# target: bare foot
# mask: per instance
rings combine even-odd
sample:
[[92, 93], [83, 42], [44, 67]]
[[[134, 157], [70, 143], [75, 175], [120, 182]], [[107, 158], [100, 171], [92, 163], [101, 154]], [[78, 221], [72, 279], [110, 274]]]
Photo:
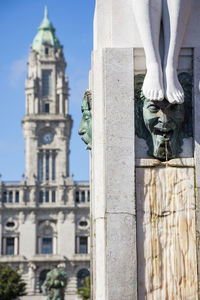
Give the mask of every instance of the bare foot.
[[150, 64], [147, 68], [147, 72], [145, 77], [142, 89], [142, 91], [146, 99], [150, 100], [161, 101], [164, 99], [164, 92], [162, 78], [162, 71], [161, 67], [157, 64]]
[[184, 92], [180, 83], [179, 82], [176, 69], [172, 68], [166, 68], [164, 71], [163, 78], [164, 76], [164, 82], [165, 98], [171, 103], [176, 103], [180, 104], [184, 102]]

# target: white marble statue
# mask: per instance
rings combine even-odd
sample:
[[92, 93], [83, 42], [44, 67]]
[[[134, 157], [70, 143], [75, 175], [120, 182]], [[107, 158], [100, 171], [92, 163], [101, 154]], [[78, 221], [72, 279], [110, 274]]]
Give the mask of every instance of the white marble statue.
[[[184, 103], [184, 92], [178, 80], [177, 73], [178, 58], [184, 35], [186, 26], [190, 12], [192, 0], [132, 0], [134, 5], [134, 13], [145, 51], [147, 71], [142, 90], [145, 97], [150, 100], [158, 100], [162, 101], [165, 97], [170, 103]], [[159, 44], [161, 21], [163, 25], [164, 37], [164, 57], [162, 62], [160, 57]]]

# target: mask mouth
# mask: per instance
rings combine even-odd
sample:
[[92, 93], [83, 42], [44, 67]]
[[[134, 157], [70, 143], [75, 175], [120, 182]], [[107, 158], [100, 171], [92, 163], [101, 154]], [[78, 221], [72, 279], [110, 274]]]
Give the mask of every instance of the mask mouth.
[[169, 140], [169, 139], [173, 134], [173, 130], [170, 128], [154, 128], [154, 134], [158, 136], [162, 137], [167, 140]]
[[172, 151], [171, 146], [169, 142], [169, 138], [165, 138], [158, 146], [156, 150], [156, 153], [154, 153], [154, 156], [162, 161], [167, 161], [173, 158], [172, 155]]
[[86, 143], [88, 143], [88, 141], [86, 133], [83, 133], [81, 138], [83, 142], [84, 141]]

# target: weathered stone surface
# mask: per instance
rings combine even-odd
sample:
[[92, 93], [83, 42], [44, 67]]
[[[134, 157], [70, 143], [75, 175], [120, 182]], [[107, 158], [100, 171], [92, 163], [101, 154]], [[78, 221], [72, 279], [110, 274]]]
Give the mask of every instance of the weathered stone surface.
[[167, 167], [141, 168], [136, 168], [136, 177], [137, 217], [137, 239], [138, 261], [138, 287], [139, 299], [198, 299], [197, 282], [197, 266], [196, 243], [195, 203], [194, 186], [194, 168], [178, 168], [170, 167], [166, 166]]
[[93, 205], [92, 207], [93, 225], [93, 266], [94, 290], [93, 299], [104, 300], [110, 300], [114, 299], [127, 300], [137, 299], [137, 280], [136, 247], [135, 201], [134, 164], [134, 107], [133, 102], [134, 86], [133, 82], [134, 78], [133, 73], [134, 69], [133, 64], [133, 49], [103, 49], [103, 51], [95, 51], [93, 55], [93, 68], [92, 89], [93, 93], [92, 112], [92, 188]]

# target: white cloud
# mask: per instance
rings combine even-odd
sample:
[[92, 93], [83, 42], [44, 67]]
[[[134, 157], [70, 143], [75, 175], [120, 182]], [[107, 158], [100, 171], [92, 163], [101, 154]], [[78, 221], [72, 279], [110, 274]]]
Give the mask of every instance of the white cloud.
[[25, 77], [26, 72], [27, 68], [27, 63], [28, 59], [27, 56], [26, 56], [12, 62], [12, 64], [10, 66], [9, 82], [12, 87], [16, 87], [17, 86], [19, 81], [24, 77]]

